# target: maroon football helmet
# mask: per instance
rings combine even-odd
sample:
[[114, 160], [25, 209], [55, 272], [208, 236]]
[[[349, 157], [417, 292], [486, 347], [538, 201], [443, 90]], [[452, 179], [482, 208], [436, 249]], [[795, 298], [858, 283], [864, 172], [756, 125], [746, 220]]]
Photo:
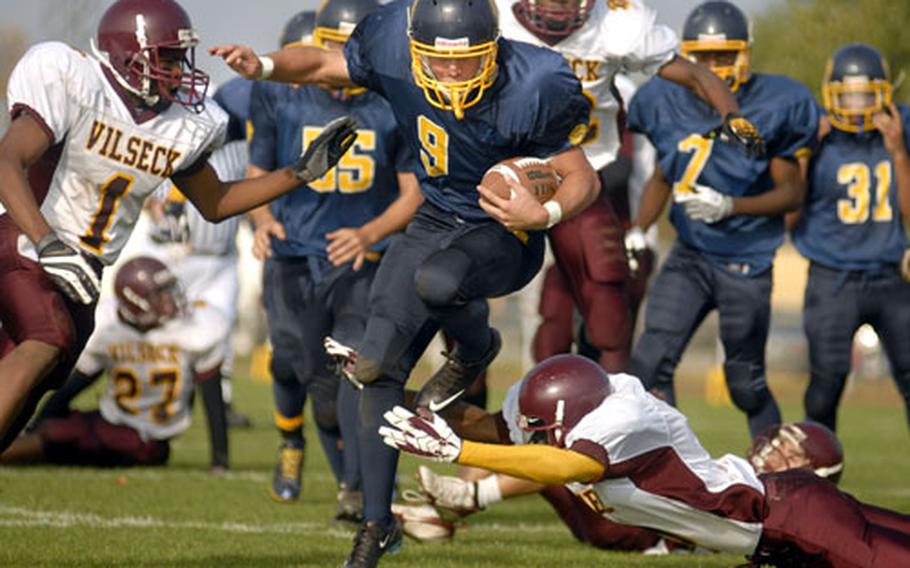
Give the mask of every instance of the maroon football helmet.
[[587, 414], [599, 406], [612, 391], [607, 373], [592, 360], [577, 355], [565, 354], [548, 358], [531, 369], [522, 380], [519, 397], [520, 428], [530, 432], [545, 432], [548, 444], [564, 448], [566, 434]]
[[563, 37], [570, 35], [584, 25], [594, 5], [594, 0], [570, 0], [566, 2], [547, 0], [520, 0], [519, 12], [523, 14], [522, 23], [537, 35]]
[[816, 474], [837, 484], [842, 474], [844, 465], [844, 456], [841, 444], [836, 435], [823, 425], [807, 421], [796, 423], [770, 426], [756, 437], [748, 453], [748, 458], [757, 472], [762, 473], [798, 468], [808, 468], [813, 470]]
[[[117, 0], [107, 10], [102, 17], [97, 30], [97, 44], [93, 41], [92, 48], [95, 55], [110, 71], [118, 83], [129, 92], [139, 97], [150, 107], [157, 105], [162, 97], [168, 101], [178, 103], [196, 112], [202, 111], [210, 77], [195, 67], [195, 48], [199, 40], [186, 11], [175, 0]], [[166, 62], [180, 60], [180, 69], [176, 70]]]
[[114, 286], [115, 293], [118, 303], [118, 313], [123, 320], [140, 329], [148, 329], [159, 326], [181, 315], [185, 308], [185, 299], [176, 277], [162, 262], [150, 257], [136, 257], [124, 263], [117, 273]]

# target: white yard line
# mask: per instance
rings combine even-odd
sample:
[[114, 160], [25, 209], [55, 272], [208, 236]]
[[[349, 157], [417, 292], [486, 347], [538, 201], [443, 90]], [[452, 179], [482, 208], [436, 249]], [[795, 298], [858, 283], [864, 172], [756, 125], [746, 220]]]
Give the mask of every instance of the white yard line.
[[[231, 522], [216, 523], [203, 521], [175, 521], [144, 516], [106, 517], [98, 514], [63, 511], [47, 511], [11, 506], [0, 505], [0, 527], [38, 527], [61, 528], [87, 527], [97, 529], [141, 528], [156, 529], [184, 529], [253, 534], [304, 534], [308, 536], [321, 536], [348, 540], [353, 535], [351, 531], [328, 527], [323, 523], [314, 522], [265, 524], [255, 524]], [[560, 523], [529, 524], [525, 523], [509, 524], [480, 522], [469, 524], [466, 530], [476, 532], [515, 533], [513, 532], [537, 533], [564, 530]]]

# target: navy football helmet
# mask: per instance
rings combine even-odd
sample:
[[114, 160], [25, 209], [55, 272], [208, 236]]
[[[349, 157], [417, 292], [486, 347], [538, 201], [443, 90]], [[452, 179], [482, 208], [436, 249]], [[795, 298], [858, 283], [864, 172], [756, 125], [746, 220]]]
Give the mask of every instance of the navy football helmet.
[[594, 5], [594, 0], [572, 0], [568, 2], [561, 2], [549, 0], [520, 0], [519, 10], [523, 13], [525, 18], [522, 23], [537, 35], [555, 37], [567, 37], [584, 25]]
[[874, 130], [872, 119], [876, 113], [884, 112], [892, 102], [893, 87], [887, 62], [879, 51], [871, 46], [863, 43], [851, 43], [840, 47], [828, 62], [822, 88], [824, 105], [833, 126], [841, 130], [853, 132]]
[[375, 0], [326, 0], [316, 13], [314, 36], [314, 44], [325, 47], [327, 42], [345, 43], [358, 24], [362, 20], [372, 11], [379, 7], [379, 3]]
[[298, 13], [291, 17], [285, 25], [279, 40], [279, 44], [281, 48], [293, 47], [301, 45], [307, 45], [312, 43], [316, 17], [316, 11], [305, 10]]
[[[202, 112], [210, 77], [195, 67], [195, 49], [199, 40], [186, 11], [175, 0], [117, 0], [103, 14], [97, 29], [97, 40], [91, 39], [92, 52], [110, 72], [119, 85], [142, 100], [149, 107], [156, 107], [161, 99], [180, 104], [196, 112]], [[182, 69], [178, 72], [171, 71], [163, 62], [174, 55], [182, 59]]]
[[[477, 104], [481, 100], [486, 89], [491, 87], [496, 78], [498, 45], [500, 35], [497, 10], [493, 0], [414, 0], [409, 13], [409, 30], [412, 70], [416, 84], [423, 89], [427, 100], [435, 107], [453, 111], [457, 119], [463, 118], [465, 109]], [[464, 72], [467, 65], [468, 78], [452, 79], [438, 77], [433, 68], [445, 63]], [[476, 70], [470, 69], [476, 62]]]
[[712, 0], [697, 6], [689, 15], [684, 23], [680, 51], [683, 56], [695, 63], [699, 62], [700, 53], [711, 52], [732, 52], [736, 56], [731, 64], [710, 64], [711, 70], [728, 83], [733, 92], [749, 79], [752, 38], [750, 22], [743, 12], [732, 3], [720, 0]]
[[[545, 433], [548, 444], [564, 448], [566, 435], [586, 415], [598, 407], [612, 391], [607, 373], [595, 362], [585, 357], [569, 354], [549, 357], [531, 369], [522, 380], [518, 398], [519, 412], [519, 425], [522, 430], [534, 433]], [[532, 442], [538, 442], [532, 433]]]

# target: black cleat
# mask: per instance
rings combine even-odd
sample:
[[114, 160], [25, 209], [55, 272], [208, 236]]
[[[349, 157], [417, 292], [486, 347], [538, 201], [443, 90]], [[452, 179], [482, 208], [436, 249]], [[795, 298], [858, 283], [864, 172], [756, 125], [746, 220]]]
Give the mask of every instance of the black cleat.
[[338, 522], [359, 525], [363, 519], [363, 492], [349, 489], [342, 483], [337, 498], [338, 500], [335, 519]]
[[378, 564], [380, 557], [387, 552], [394, 553], [400, 548], [403, 538], [402, 528], [396, 517], [390, 529], [383, 529], [375, 520], [362, 523], [354, 539], [354, 546], [350, 555], [344, 564], [344, 568], [375, 568]]
[[467, 362], [460, 359], [456, 350], [445, 355], [447, 360], [443, 365], [428, 381], [420, 390], [415, 401], [415, 406], [427, 407], [431, 412], [439, 412], [460, 398], [471, 385], [479, 374], [485, 370], [498, 354], [502, 346], [500, 334], [495, 328], [490, 328], [492, 339], [491, 346], [487, 353], [479, 360]]

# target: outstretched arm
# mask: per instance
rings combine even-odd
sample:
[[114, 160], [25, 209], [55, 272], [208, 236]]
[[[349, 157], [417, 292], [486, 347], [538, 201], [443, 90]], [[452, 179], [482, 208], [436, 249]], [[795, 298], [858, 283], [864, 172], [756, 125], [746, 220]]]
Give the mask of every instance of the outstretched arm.
[[342, 52], [335, 50], [328, 50], [310, 46], [287, 48], [259, 57], [250, 47], [234, 44], [214, 46], [208, 50], [211, 55], [222, 57], [226, 63], [238, 74], [247, 79], [267, 79], [278, 82], [301, 84], [320, 84], [333, 87], [351, 87], [356, 86], [350, 79], [345, 58]]
[[220, 364], [217, 369], [207, 373], [201, 373], [196, 377], [196, 381], [200, 388], [206, 413], [211, 447], [211, 465], [214, 471], [226, 470], [229, 466], [228, 449], [228, 440], [226, 411], [221, 390]]
[[662, 78], [689, 88], [714, 107], [722, 118], [731, 113], [739, 113], [739, 106], [726, 83], [706, 66], [696, 64], [677, 55], [676, 57], [659, 69], [658, 75]]
[[77, 396], [96, 381], [101, 374], [101, 372], [91, 375], [87, 375], [75, 370], [67, 381], [48, 399], [35, 418], [28, 430], [33, 430], [43, 421], [47, 419], [62, 417], [66, 415], [70, 412], [70, 404]]

